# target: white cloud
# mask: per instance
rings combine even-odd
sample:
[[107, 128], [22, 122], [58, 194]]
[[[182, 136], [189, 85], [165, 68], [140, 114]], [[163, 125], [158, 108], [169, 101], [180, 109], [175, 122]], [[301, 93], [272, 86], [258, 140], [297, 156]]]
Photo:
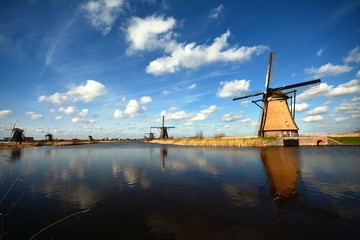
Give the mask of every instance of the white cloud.
[[78, 117], [73, 117], [71, 121], [74, 123], [78, 123], [83, 121], [84, 119], [80, 117], [76, 116]]
[[307, 110], [309, 108], [309, 104], [305, 103], [301, 103], [299, 104], [295, 104], [295, 108], [296, 112], [301, 112]]
[[342, 115], [346, 115], [346, 114], [350, 115], [351, 118], [360, 118], [360, 97], [355, 97], [348, 101], [344, 101], [338, 106], [334, 108], [334, 113], [338, 113]]
[[42, 115], [40, 114], [38, 114], [34, 112], [26, 112], [27, 115], [30, 116], [31, 119], [34, 120], [41, 119], [42, 117]]
[[64, 108], [66, 107], [61, 107], [57, 110], [60, 112], [63, 112], [68, 115], [69, 115], [73, 114], [76, 110], [76, 107], [74, 106], [67, 106], [69, 107]]
[[360, 80], [356, 80], [356, 79], [343, 84], [341, 84], [335, 88], [334, 88], [329, 92], [329, 96], [342, 96], [352, 94], [360, 94]]
[[202, 121], [207, 119], [211, 117], [211, 115], [219, 110], [219, 108], [217, 106], [213, 105], [208, 108], [203, 110], [202, 110], [189, 120], [191, 122], [198, 121]]
[[192, 84], [189, 86], [188, 85], [188, 90], [192, 90], [196, 88], [197, 84], [194, 83]]
[[328, 63], [318, 68], [313, 67], [307, 68], [305, 69], [305, 73], [311, 75], [315, 78], [318, 78], [329, 75], [335, 76], [348, 72], [349, 72], [354, 68], [344, 65], [334, 65], [330, 63]]
[[140, 101], [142, 104], [146, 104], [152, 102], [152, 98], [148, 96], [143, 96], [140, 100]]
[[321, 48], [317, 51], [316, 55], [319, 57], [322, 56], [323, 50], [323, 48]]
[[0, 113], [0, 118], [7, 118], [13, 115], [13, 112], [10, 110], [1, 110]]
[[39, 97], [39, 102], [49, 101], [55, 104], [63, 104], [69, 102], [76, 102], [81, 101], [86, 102], [90, 102], [96, 98], [101, 96], [105, 96], [107, 93], [106, 87], [102, 84], [101, 83], [94, 80], [87, 80], [86, 84], [77, 86], [71, 86], [67, 92], [63, 93], [56, 92], [53, 95], [47, 96], [44, 95]]
[[314, 109], [307, 112], [307, 114], [308, 116], [321, 114], [326, 113], [327, 113], [328, 109], [328, 106], [320, 106], [318, 107], [317, 107]]
[[80, 117], [86, 117], [88, 115], [89, 111], [88, 109], [82, 109], [79, 114]]
[[[259, 55], [269, 48], [262, 45], [250, 47], [243, 46], [241, 47], [234, 46], [234, 47], [229, 46], [228, 41], [230, 34], [229, 30], [221, 36], [216, 38], [211, 45], [198, 45], [195, 43], [178, 43], [175, 39], [177, 34], [172, 31], [176, 25], [176, 20], [172, 17], [165, 18], [164, 16], [149, 16], [145, 18], [132, 17], [125, 31], [126, 39], [129, 45], [126, 53], [133, 54], [139, 51], [144, 51], [163, 50], [167, 55], [156, 59], [150, 62], [146, 68], [146, 72], [150, 74], [157, 75], [176, 72], [182, 69], [193, 69], [207, 64], [211, 64], [217, 62], [244, 62], [250, 60], [254, 54]], [[221, 9], [220, 4], [219, 9]]]
[[351, 119], [350, 117], [338, 117], [334, 119], [334, 122], [337, 123], [345, 121]]
[[217, 96], [222, 97], [220, 98], [231, 97], [240, 96], [243, 92], [248, 91], [250, 86], [250, 80], [235, 80], [228, 82], [229, 81], [224, 81], [220, 82], [220, 84], [222, 87], [218, 89]]
[[244, 119], [240, 121], [242, 124], [250, 126], [256, 126], [257, 123], [251, 119], [249, 118], [245, 119]]
[[350, 63], [354, 62], [356, 63], [360, 63], [360, 49], [358, 45], [357, 47], [356, 47], [349, 52], [347, 57], [346, 57], [342, 60], [346, 63]]
[[139, 103], [135, 100], [130, 100], [126, 107], [124, 111], [119, 110], [117, 109], [114, 111], [113, 118], [118, 119], [130, 117], [134, 117], [146, 111], [146, 107], [144, 106], [139, 105]]
[[62, 119], [64, 117], [62, 116], [57, 116], [53, 119], [57, 121]]
[[96, 120], [92, 119], [88, 119], [90, 120], [85, 121], [85, 123], [90, 124], [96, 123]]
[[218, 20], [221, 16], [222, 13], [224, 9], [224, 7], [222, 4], [217, 7], [213, 9], [211, 9], [208, 16], [210, 20]]
[[89, 1], [81, 6], [81, 8], [85, 13], [86, 16], [90, 22], [91, 25], [102, 32], [103, 36], [107, 34], [111, 31], [112, 26], [121, 10], [122, 5], [123, 7], [124, 0], [101, 0], [99, 1]]
[[313, 87], [308, 90], [305, 91], [297, 96], [297, 100], [300, 101], [310, 99], [316, 96], [337, 97], [344, 96], [352, 94], [360, 94], [360, 80], [355, 79], [346, 83], [338, 85], [337, 87], [332, 86], [334, 85], [329, 85], [326, 83], [322, 83], [317, 87]]
[[130, 55], [137, 51], [161, 49], [166, 49], [170, 47], [174, 42], [172, 39], [174, 34], [170, 31], [177, 25], [175, 19], [171, 17], [165, 18], [162, 16], [149, 16], [143, 19], [138, 17], [131, 18], [129, 25], [126, 30], [126, 39], [130, 45], [130, 47], [127, 51]]
[[[161, 111], [160, 115], [165, 117], [165, 119], [170, 120], [177, 120], [186, 119], [190, 117], [190, 116], [191, 115], [184, 111], [176, 111], [176, 109], [175, 108], [171, 108], [169, 112], [165, 111], [166, 110]], [[174, 112], [175, 111], [177, 112]]]
[[161, 94], [165, 96], [166, 96], [170, 93], [169, 92], [168, 90], [164, 90], [164, 92], [163, 90]]
[[223, 120], [226, 122], [233, 122], [239, 119], [241, 119], [242, 115], [242, 113], [240, 112], [238, 113], [232, 113], [226, 114], [223, 116]]
[[312, 122], [324, 120], [322, 119], [324, 118], [320, 115], [316, 115], [312, 116], [309, 116], [301, 120], [304, 122]]
[[146, 72], [155, 75], [159, 75], [167, 73], [173, 73], [178, 71], [183, 68], [186, 69], [194, 69], [203, 65], [219, 62], [244, 62], [250, 60], [253, 55], [260, 55], [269, 48], [261, 45], [260, 46], [248, 47], [243, 46], [241, 47], [229, 47], [227, 40], [230, 35], [230, 31], [228, 31], [216, 39], [211, 45], [196, 45], [195, 43], [183, 44], [179, 44], [174, 48], [169, 56], [164, 56], [150, 62], [150, 63], [146, 68]]

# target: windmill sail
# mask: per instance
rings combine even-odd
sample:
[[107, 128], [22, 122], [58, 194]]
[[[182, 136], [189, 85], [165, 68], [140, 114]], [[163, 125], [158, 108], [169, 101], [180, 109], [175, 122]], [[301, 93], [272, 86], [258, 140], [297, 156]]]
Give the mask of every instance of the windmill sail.
[[[257, 103], [259, 101], [263, 101], [262, 111], [262, 115], [260, 125], [259, 124], [258, 136], [262, 137], [279, 136], [298, 136], [298, 131], [299, 129], [295, 122], [294, 118], [295, 106], [296, 88], [320, 83], [320, 79], [313, 80], [289, 85], [280, 87], [273, 88], [269, 88], [271, 76], [272, 60], [273, 55], [274, 54], [270, 53], [268, 66], [267, 73], [265, 81], [265, 88], [266, 88], [264, 93], [257, 93], [239, 97], [233, 99], [233, 101], [257, 96], [262, 95], [262, 99], [252, 102], [255, 103], [259, 106]], [[283, 90], [294, 89], [293, 93], [294, 103], [290, 110], [287, 100], [289, 99], [288, 93], [284, 93]]]
[[272, 60], [272, 53], [270, 53], [268, 67], [266, 77], [265, 88], [267, 93], [268, 90], [271, 76], [271, 72]]

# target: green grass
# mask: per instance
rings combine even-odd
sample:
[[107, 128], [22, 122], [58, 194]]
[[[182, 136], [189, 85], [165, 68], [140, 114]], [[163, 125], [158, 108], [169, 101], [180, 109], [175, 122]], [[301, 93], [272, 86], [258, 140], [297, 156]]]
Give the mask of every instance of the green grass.
[[343, 144], [354, 145], [360, 145], [360, 137], [330, 137], [330, 138], [335, 140]]

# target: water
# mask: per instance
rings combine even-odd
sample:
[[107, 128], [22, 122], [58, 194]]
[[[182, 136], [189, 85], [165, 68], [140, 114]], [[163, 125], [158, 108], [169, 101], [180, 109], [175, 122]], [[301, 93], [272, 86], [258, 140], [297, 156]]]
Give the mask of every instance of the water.
[[15, 150], [5, 149], [0, 150], [0, 191], [3, 239], [28, 239], [44, 229], [35, 239], [301, 239], [319, 237], [326, 239], [355, 239], [360, 233], [360, 147], [356, 146], [243, 148], [216, 148], [188, 147], [139, 143], [116, 143], [107, 144], [55, 147], [38, 147]]

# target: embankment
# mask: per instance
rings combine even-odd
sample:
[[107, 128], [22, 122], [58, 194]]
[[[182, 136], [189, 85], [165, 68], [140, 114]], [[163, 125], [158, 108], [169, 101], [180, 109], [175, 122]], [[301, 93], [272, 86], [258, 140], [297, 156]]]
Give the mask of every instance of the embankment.
[[360, 136], [337, 136], [337, 137], [321, 135], [322, 136], [309, 136], [295, 137], [273, 138], [275, 137], [268, 138], [246, 137], [232, 137], [210, 138], [182, 138], [160, 139], [156, 139], [151, 141], [151, 143], [168, 144], [180, 145], [187, 146], [201, 146], [224, 147], [252, 147], [275, 146], [308, 146], [331, 145], [360, 145]]

